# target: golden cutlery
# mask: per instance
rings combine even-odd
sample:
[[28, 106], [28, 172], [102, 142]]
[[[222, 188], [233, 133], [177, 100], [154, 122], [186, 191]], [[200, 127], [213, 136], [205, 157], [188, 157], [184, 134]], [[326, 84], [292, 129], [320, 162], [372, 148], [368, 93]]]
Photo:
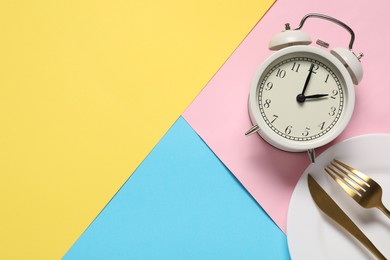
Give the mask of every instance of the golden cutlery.
[[356, 225], [336, 203], [323, 189], [315, 180], [309, 173], [308, 178], [308, 185], [310, 193], [314, 201], [319, 208], [324, 213], [333, 220], [352, 236], [354, 237], [374, 255], [378, 259], [386, 259], [382, 254], [364, 234]]
[[382, 198], [382, 189], [380, 185], [368, 176], [348, 165], [338, 160], [334, 159], [325, 169], [325, 170], [347, 194], [355, 200], [360, 205], [365, 208], [371, 208], [375, 207], [379, 209], [390, 219], [390, 211], [383, 205]]

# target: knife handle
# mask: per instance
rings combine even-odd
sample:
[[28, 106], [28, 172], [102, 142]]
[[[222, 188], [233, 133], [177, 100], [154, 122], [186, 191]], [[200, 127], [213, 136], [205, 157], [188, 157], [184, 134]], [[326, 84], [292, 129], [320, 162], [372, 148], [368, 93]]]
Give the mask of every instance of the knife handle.
[[[364, 246], [378, 259], [382, 259], [386, 260], [387, 259], [375, 246], [359, 228], [346, 214], [340, 214], [338, 215], [339, 221], [335, 223], [337, 223], [351, 234]], [[336, 204], [331, 206], [333, 207], [340, 207]], [[343, 222], [343, 225], [339, 224]]]
[[[351, 232], [360, 243], [364, 246], [378, 259], [385, 260], [387, 259], [374, 245], [358, 227], [352, 222], [347, 221], [345, 228]], [[353, 223], [352, 224], [352, 225], [349, 224]]]

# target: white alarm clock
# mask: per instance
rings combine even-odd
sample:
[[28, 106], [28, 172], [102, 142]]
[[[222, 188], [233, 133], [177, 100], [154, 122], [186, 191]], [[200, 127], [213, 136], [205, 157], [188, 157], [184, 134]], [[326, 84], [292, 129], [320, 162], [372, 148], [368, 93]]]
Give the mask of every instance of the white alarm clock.
[[[249, 114], [253, 125], [245, 135], [249, 135], [257, 132], [263, 139], [276, 148], [291, 152], [297, 152], [308, 151], [311, 161], [314, 162], [315, 158], [314, 149], [332, 141], [345, 129], [353, 113], [355, 100], [354, 86], [362, 80], [363, 72], [360, 59], [364, 54], [355, 55], [352, 48], [355, 36], [351, 28], [337, 19], [321, 14], [309, 14], [303, 17], [299, 26], [292, 30], [287, 23], [285, 30], [272, 38], [269, 44], [269, 49], [277, 51], [262, 63], [252, 80], [249, 96]], [[309, 35], [300, 30], [306, 20], [311, 17], [320, 18], [336, 23], [346, 29], [351, 35], [349, 49], [337, 48], [327, 51], [328, 44], [318, 39], [317, 43], [323, 47], [308, 46], [312, 42]]]

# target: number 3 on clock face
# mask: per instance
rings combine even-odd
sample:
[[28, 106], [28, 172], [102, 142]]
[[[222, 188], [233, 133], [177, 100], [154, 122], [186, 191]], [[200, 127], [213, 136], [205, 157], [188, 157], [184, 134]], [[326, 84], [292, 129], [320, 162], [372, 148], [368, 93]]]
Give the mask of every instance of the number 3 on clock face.
[[259, 134], [268, 142], [274, 146], [287, 151], [302, 151], [319, 147], [331, 141], [341, 133], [349, 121], [353, 111], [354, 103], [354, 91], [352, 81], [347, 70], [335, 57], [320, 49], [309, 46], [293, 46], [280, 51], [272, 55], [261, 65], [253, 79], [249, 99], [249, 110], [252, 122], [260, 128]]

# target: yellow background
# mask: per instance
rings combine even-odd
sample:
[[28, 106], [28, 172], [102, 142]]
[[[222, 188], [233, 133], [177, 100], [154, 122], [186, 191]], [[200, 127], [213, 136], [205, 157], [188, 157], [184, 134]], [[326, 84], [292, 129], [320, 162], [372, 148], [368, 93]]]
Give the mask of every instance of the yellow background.
[[60, 259], [107, 203], [153, 147], [200, 91], [271, 5], [274, 0], [188, 1], [171, 0], [159, 1], [99, 1], [93, 0], [31, 1], [1, 0], [0, 6], [0, 259]]

